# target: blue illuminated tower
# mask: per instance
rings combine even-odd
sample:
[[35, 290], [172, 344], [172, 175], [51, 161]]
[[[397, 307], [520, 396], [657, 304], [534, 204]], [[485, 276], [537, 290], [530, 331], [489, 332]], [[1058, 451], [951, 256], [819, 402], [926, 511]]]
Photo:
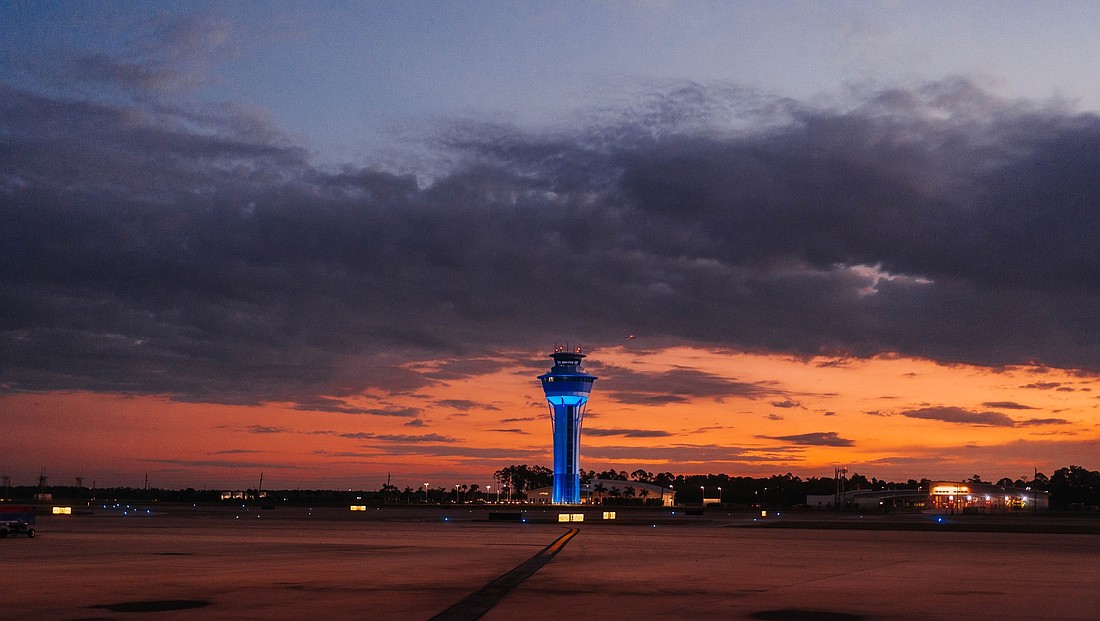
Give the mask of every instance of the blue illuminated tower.
[[554, 360], [554, 365], [548, 373], [539, 376], [550, 408], [554, 441], [554, 469], [552, 502], [556, 504], [580, 504], [579, 454], [580, 434], [583, 416], [590, 392], [597, 377], [584, 372], [580, 361], [585, 357], [578, 348], [571, 353], [559, 346], [551, 356]]

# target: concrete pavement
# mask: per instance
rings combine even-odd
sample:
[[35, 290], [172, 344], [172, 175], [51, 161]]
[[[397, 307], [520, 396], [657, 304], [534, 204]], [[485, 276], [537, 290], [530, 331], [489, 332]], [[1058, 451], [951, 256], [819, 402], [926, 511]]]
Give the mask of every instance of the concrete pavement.
[[557, 554], [495, 603], [482, 618], [488, 621], [556, 619], [751, 619], [839, 621], [882, 619], [1100, 619], [1100, 534], [744, 528], [745, 516], [677, 520], [657, 513], [648, 525], [643, 513], [621, 523], [586, 522], [566, 524], [535, 520], [525, 523], [489, 522], [485, 510], [377, 511], [356, 515], [337, 509], [280, 508], [274, 511], [168, 509], [149, 516], [48, 516], [39, 520], [39, 538], [0, 540], [0, 566], [7, 578], [0, 592], [0, 618], [9, 619], [73, 620], [78, 619], [431, 619], [531, 559], [574, 526], [580, 530]]

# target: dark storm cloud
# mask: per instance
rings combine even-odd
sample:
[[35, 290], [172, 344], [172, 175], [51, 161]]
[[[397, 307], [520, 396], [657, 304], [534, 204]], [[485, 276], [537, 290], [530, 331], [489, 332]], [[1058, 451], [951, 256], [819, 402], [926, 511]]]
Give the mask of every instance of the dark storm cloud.
[[420, 408], [412, 407], [392, 407], [364, 408], [352, 406], [341, 400], [325, 398], [319, 398], [310, 401], [293, 405], [292, 409], [305, 411], [339, 413], [359, 415], [367, 415], [393, 417], [417, 418], [421, 412]]
[[270, 462], [240, 461], [210, 460], [155, 459], [142, 459], [141, 462], [169, 465], [193, 467], [240, 468], [289, 469], [302, 469], [302, 466], [298, 466], [293, 464]]
[[610, 397], [620, 403], [636, 405], [658, 406], [675, 403], [688, 403], [690, 400], [686, 397], [677, 395], [647, 394], [624, 392], [615, 391], [610, 393]]
[[438, 404], [461, 411], [480, 410], [498, 411], [500, 408], [494, 405], [470, 400], [460, 399], [444, 399], [437, 402]]
[[[355, 414], [372, 414], [378, 412], [353, 406], [342, 400], [329, 398], [319, 398], [306, 402], [300, 402], [293, 406], [293, 409], [307, 411], [314, 411], [340, 413]], [[387, 414], [390, 415], [404, 415], [402, 414]]]
[[420, 412], [419, 408], [411, 407], [389, 407], [385, 408], [372, 408], [364, 409], [357, 413], [369, 414], [379, 416], [402, 417], [415, 418], [419, 416]]
[[[438, 456], [484, 464], [483, 460], [497, 460], [514, 463], [536, 463], [549, 457], [548, 449], [510, 448], [489, 448], [450, 444], [428, 445], [413, 443], [406, 444], [394, 443], [385, 445], [385, 455], [425, 455]], [[335, 455], [353, 457], [379, 457], [377, 452], [349, 452], [333, 453], [326, 451], [314, 451], [319, 455]]]
[[1059, 382], [1035, 382], [1020, 386], [1022, 388], [1026, 389], [1047, 390], [1058, 389], [1062, 388], [1062, 384]]
[[994, 402], [984, 402], [983, 407], [1002, 409], [1027, 410], [1035, 408], [1034, 407], [1010, 401], [998, 401]]
[[768, 463], [776, 462], [788, 463], [804, 450], [800, 447], [778, 447], [765, 450], [715, 445], [674, 445], [642, 447], [632, 446], [587, 447], [584, 452], [585, 460], [607, 460], [613, 462], [618, 462], [623, 459], [684, 464], [738, 463], [743, 464]]
[[592, 369], [602, 377], [597, 385], [601, 392], [607, 392], [611, 398], [622, 403], [657, 405], [676, 402], [685, 402], [693, 398], [705, 398], [719, 401], [731, 397], [753, 398], [778, 392], [762, 384], [745, 383], [693, 369], [677, 368], [666, 371], [654, 372], [633, 370], [612, 365], [598, 365]]
[[845, 447], [854, 446], [854, 441], [840, 437], [837, 432], [814, 432], [814, 433], [780, 436], [774, 436], [758, 435], [757, 438], [777, 440], [797, 445], [808, 446], [818, 446]]
[[436, 364], [432, 370], [423, 372], [423, 376], [436, 380], [452, 380], [465, 379], [493, 373], [504, 368], [515, 366], [512, 361], [503, 359], [495, 358], [471, 357], [446, 360]]
[[933, 420], [951, 423], [984, 426], [1003, 426], [1010, 427], [1017, 424], [1012, 418], [1002, 413], [993, 411], [986, 411], [980, 412], [952, 406], [943, 406], [941, 407], [929, 407], [899, 412], [902, 416], [918, 419]]
[[454, 443], [460, 441], [455, 438], [439, 434], [408, 435], [398, 434], [379, 434], [363, 432], [355, 433], [340, 433], [334, 434], [342, 438], [358, 440], [379, 440], [385, 442], [390, 442], [406, 444], [413, 443]]
[[[246, 107], [186, 104], [157, 97], [156, 80], [196, 72], [185, 50], [206, 45], [200, 29], [180, 26], [170, 50], [83, 61], [91, 81], [144, 89], [145, 97], [81, 96], [0, 84], [0, 383], [6, 391], [81, 390], [167, 395], [177, 400], [250, 404], [277, 401], [321, 411], [356, 412], [342, 399], [368, 391], [407, 395], [432, 383], [470, 378], [514, 366], [527, 372], [549, 368], [545, 360], [500, 357], [491, 352], [541, 351], [565, 335], [595, 347], [621, 344], [625, 333], [732, 350], [835, 356], [838, 361], [885, 353], [995, 366], [1030, 363], [1100, 372], [1100, 244], [1100, 118], [1053, 105], [1001, 100], [960, 79], [867, 95], [842, 108], [821, 108], [729, 89], [689, 85], [646, 97], [633, 111], [590, 118], [568, 131], [537, 133], [479, 123], [454, 124], [433, 137], [454, 167], [410, 175], [365, 168], [319, 169], [302, 148]], [[770, 387], [685, 369], [656, 373], [601, 366], [593, 355], [590, 366], [612, 399], [641, 405], [748, 397], [791, 401]]]
[[282, 427], [258, 425], [252, 425], [245, 429], [250, 433], [259, 434], [267, 434], [290, 433], [292, 430]]
[[674, 435], [666, 431], [657, 430], [635, 429], [627, 429], [611, 428], [607, 429], [595, 428], [584, 429], [584, 435], [590, 436], [601, 437], [617, 436], [641, 438], [666, 437]]
[[1016, 426], [1035, 426], [1058, 425], [1068, 425], [1073, 423], [1067, 419], [1057, 418], [1045, 418], [1041, 419], [1037, 418], [1032, 418], [1019, 421], [1016, 421]]

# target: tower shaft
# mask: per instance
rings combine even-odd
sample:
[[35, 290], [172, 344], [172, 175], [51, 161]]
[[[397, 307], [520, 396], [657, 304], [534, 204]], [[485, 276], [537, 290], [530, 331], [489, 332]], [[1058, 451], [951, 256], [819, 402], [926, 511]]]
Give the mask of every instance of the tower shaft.
[[552, 499], [554, 503], [565, 504], [575, 504], [580, 502], [579, 457], [580, 434], [583, 415], [583, 406], [552, 406], [551, 411], [554, 440], [554, 478]]

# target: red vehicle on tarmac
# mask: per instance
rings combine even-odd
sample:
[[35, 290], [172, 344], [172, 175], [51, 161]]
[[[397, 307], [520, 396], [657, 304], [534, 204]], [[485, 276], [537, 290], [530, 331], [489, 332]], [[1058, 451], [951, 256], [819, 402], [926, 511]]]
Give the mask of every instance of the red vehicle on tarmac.
[[35, 523], [35, 516], [34, 507], [18, 506], [0, 506], [0, 539], [9, 535], [24, 535], [30, 538], [35, 537], [35, 530], [32, 525]]

